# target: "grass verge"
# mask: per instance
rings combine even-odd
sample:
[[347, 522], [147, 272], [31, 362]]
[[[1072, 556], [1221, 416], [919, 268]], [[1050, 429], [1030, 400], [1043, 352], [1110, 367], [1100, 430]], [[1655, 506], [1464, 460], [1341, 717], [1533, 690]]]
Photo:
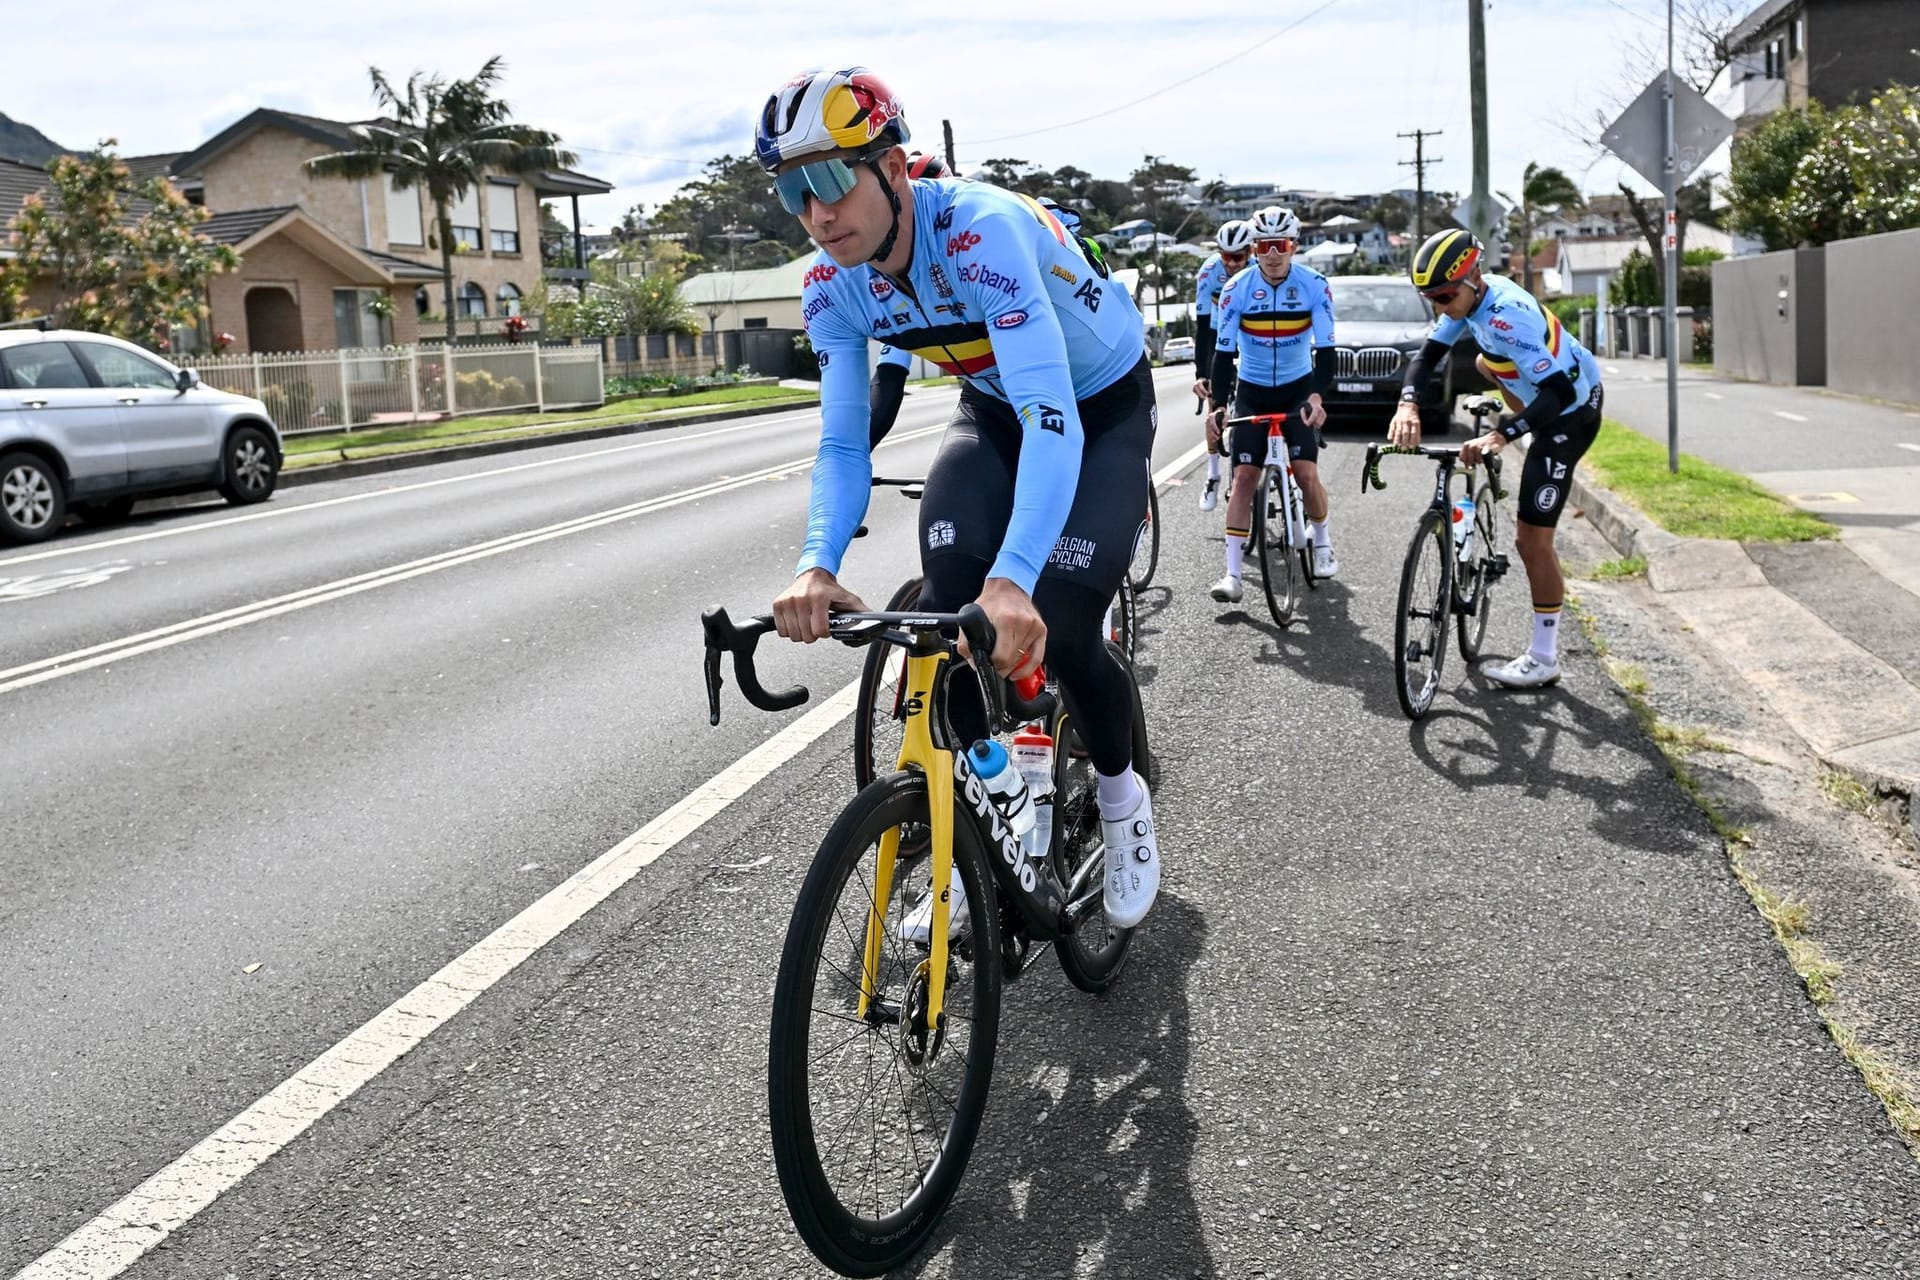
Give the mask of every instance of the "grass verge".
[[558, 431], [671, 419], [690, 409], [731, 405], [817, 404], [817, 393], [782, 387], [737, 387], [712, 390], [664, 400], [629, 400], [582, 410], [466, 418], [381, 428], [297, 435], [286, 439], [286, 470], [351, 459], [450, 447], [457, 445], [548, 434]]
[[[1752, 832], [1732, 822], [1707, 795], [1688, 759], [1698, 750], [1729, 751], [1698, 729], [1682, 729], [1666, 724], [1647, 700], [1650, 686], [1639, 666], [1613, 659], [1592, 615], [1571, 595], [1567, 601], [1589, 642], [1624, 695], [1634, 717], [1662, 753], [1677, 783], [1704, 815], [1721, 841], [1731, 870], [1783, 950], [1834, 1043], [1884, 1109], [1891, 1124], [1915, 1156], [1920, 1158], [1920, 1083], [1910, 1079], [1841, 1020], [1832, 1007], [1842, 969], [1808, 934], [1810, 909], [1766, 886], [1745, 860], [1754, 843]], [[1822, 778], [1823, 790], [1838, 803], [1852, 807], [1857, 799], [1832, 778], [1859, 786], [1831, 772]]]
[[1756, 542], [1798, 542], [1836, 537], [1837, 529], [1819, 517], [1802, 511], [1746, 477], [1684, 454], [1677, 473], [1668, 473], [1666, 447], [1610, 419], [1583, 461], [1606, 487], [1626, 497], [1662, 527], [1679, 536]]
[[1596, 565], [1588, 576], [1597, 581], [1611, 581], [1645, 576], [1647, 569], [1646, 557], [1636, 555], [1609, 560]]

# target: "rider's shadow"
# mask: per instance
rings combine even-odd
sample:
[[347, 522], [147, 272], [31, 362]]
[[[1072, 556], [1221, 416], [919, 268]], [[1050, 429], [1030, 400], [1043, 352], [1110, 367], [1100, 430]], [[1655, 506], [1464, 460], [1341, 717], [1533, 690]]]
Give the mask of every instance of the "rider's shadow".
[[[1395, 676], [1391, 649], [1377, 640], [1379, 625], [1364, 626], [1353, 616], [1354, 590], [1342, 580], [1332, 579], [1307, 592], [1299, 608], [1300, 621], [1284, 629], [1273, 623], [1260, 598], [1253, 596], [1241, 610], [1219, 614], [1219, 624], [1255, 630], [1265, 641], [1251, 657], [1256, 666], [1285, 668], [1316, 684], [1350, 688], [1360, 697], [1365, 713], [1396, 718], [1402, 714], [1393, 691]], [[1248, 578], [1247, 593], [1252, 597], [1258, 571]]]
[[1214, 1277], [1218, 1271], [1208, 1249], [1190, 1176], [1200, 1127], [1187, 1099], [1191, 1046], [1189, 972], [1201, 955], [1207, 931], [1202, 914], [1176, 895], [1162, 894], [1146, 930], [1136, 937], [1126, 970], [1107, 997], [1092, 997], [1069, 986], [1051, 953], [1005, 993], [1002, 1031], [987, 1118], [958, 1197], [924, 1253], [903, 1274], [919, 1275], [942, 1254], [951, 1253], [943, 1272], [958, 1277]]

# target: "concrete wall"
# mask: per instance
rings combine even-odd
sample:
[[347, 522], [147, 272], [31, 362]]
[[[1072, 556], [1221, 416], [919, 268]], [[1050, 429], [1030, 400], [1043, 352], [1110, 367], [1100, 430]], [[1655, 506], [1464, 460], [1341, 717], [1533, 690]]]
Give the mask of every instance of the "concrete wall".
[[1788, 250], [1713, 263], [1715, 369], [1734, 376], [1784, 385], [1827, 385], [1825, 320], [1828, 310], [1822, 250]]
[[1827, 385], [1845, 391], [1920, 405], [1920, 361], [1915, 360], [1916, 343], [1913, 304], [1920, 296], [1920, 229], [1828, 243], [1824, 250], [1827, 294], [1825, 349]]
[[1825, 0], [1806, 7], [1805, 89], [1791, 99], [1794, 105], [1804, 105], [1807, 95], [1830, 107], [1870, 98], [1875, 91], [1894, 81], [1913, 83], [1918, 69], [1912, 50], [1920, 44], [1920, 4], [1910, 0]]

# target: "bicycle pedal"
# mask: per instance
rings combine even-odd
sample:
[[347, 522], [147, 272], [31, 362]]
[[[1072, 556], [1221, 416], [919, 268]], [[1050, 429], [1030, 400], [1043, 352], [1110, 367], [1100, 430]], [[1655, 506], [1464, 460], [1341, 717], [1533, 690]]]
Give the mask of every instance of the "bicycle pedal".
[[1486, 560], [1483, 567], [1483, 576], [1486, 581], [1494, 581], [1504, 576], [1509, 571], [1509, 561], [1507, 555], [1502, 553], [1489, 556]]

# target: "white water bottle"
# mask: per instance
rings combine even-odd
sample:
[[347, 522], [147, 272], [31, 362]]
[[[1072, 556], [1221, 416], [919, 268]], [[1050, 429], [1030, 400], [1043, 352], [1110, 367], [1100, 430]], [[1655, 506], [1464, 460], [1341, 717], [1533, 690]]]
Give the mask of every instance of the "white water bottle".
[[1029, 858], [1043, 858], [1051, 852], [1053, 801], [1054, 741], [1040, 724], [1033, 722], [1014, 734], [1012, 757], [1016, 768], [1021, 774], [1034, 801], [1035, 825], [1026, 849]]
[[1477, 507], [1470, 495], [1464, 495], [1454, 502], [1451, 513], [1453, 537], [1456, 549], [1456, 559], [1467, 560], [1472, 556], [1474, 527]]
[[1006, 819], [1016, 838], [1025, 844], [1036, 823], [1035, 807], [1025, 779], [1014, 765], [1005, 749], [994, 739], [981, 739], [969, 749], [969, 763]]

